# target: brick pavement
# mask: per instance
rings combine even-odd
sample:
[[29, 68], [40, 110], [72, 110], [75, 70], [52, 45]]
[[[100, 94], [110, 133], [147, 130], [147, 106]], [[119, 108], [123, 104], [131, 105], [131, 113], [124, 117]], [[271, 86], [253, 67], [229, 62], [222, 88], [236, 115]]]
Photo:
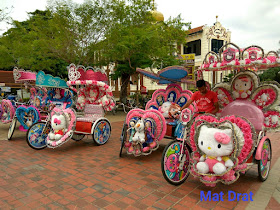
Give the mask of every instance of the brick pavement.
[[[147, 156], [135, 158], [124, 154], [122, 158], [119, 158], [120, 137], [122, 124], [115, 119], [112, 123], [112, 135], [108, 143], [102, 146], [95, 146], [90, 137], [79, 142], [71, 141], [56, 149], [46, 149], [37, 151], [30, 148], [25, 141], [25, 134], [16, 132], [15, 138], [10, 141], [0, 141], [0, 209], [7, 209], [186, 209], [190, 208], [197, 209], [249, 209], [256, 209], [256, 205], [249, 205], [251, 202], [239, 201], [200, 201], [200, 191], [212, 190], [212, 193], [226, 193], [230, 190], [241, 193], [253, 192], [254, 196], [259, 198], [259, 192], [265, 192], [267, 188], [271, 193], [261, 193], [261, 197], [267, 198], [267, 206], [257, 206], [257, 209], [279, 209], [279, 195], [280, 189], [279, 180], [280, 160], [276, 163], [280, 155], [280, 133], [274, 133], [268, 134], [272, 141], [273, 156], [272, 165], [272, 170], [276, 169], [265, 183], [258, 182], [256, 166], [240, 177], [237, 182], [231, 185], [217, 184], [216, 188], [209, 188], [205, 186], [191, 176], [181, 186], [174, 186], [167, 183], [161, 173], [160, 160], [164, 147], [170, 140], [163, 140], [158, 150]], [[0, 139], [8, 131], [0, 125]], [[263, 187], [268, 181], [269, 187]]]

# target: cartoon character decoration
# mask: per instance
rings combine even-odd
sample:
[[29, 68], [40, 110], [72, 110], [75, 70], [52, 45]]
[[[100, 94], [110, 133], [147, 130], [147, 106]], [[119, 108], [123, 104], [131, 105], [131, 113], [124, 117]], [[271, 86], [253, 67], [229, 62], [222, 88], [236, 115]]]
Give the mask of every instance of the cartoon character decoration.
[[172, 102], [166, 101], [168, 102], [164, 102], [159, 108], [159, 110], [165, 118], [169, 118], [169, 110], [171, 103]]
[[52, 116], [51, 121], [51, 125], [53, 129], [53, 132], [50, 132], [49, 135], [49, 139], [52, 140], [59, 140], [64, 134], [67, 128], [67, 120], [65, 116], [61, 114], [56, 114]]
[[159, 146], [158, 142], [164, 137], [166, 130], [166, 126], [165, 119], [161, 113], [157, 110], [153, 109], [146, 110], [138, 109], [134, 109], [127, 113], [126, 120], [126, 124], [130, 127], [126, 130], [128, 138], [125, 139], [124, 146], [128, 154], [132, 154], [136, 156], [143, 155], [147, 155], [156, 150]]
[[178, 120], [180, 116], [180, 111], [181, 107], [177, 104], [173, 103], [171, 103], [169, 107], [168, 112], [169, 117], [174, 119]]
[[55, 90], [55, 95], [52, 97], [55, 99], [61, 99], [63, 94], [63, 90], [61, 90], [57, 88]]
[[251, 92], [253, 88], [253, 83], [251, 77], [250, 77], [246, 75], [244, 75], [237, 77], [233, 82], [232, 86], [233, 88], [233, 97], [236, 99], [244, 99], [248, 98], [251, 94], [253, 92]]
[[47, 146], [51, 148], [54, 148], [64, 143], [71, 138], [75, 124], [76, 118], [75, 113], [71, 108], [63, 109], [63, 110], [59, 108], [56, 107], [52, 110], [51, 115], [51, 126], [52, 130], [50, 132], [47, 137]]
[[205, 124], [201, 128], [200, 133], [198, 139], [198, 147], [204, 154], [200, 157], [199, 161], [196, 165], [197, 170], [201, 173], [205, 174], [207, 173], [222, 174], [226, 172], [228, 168], [230, 168], [234, 165], [233, 161], [228, 157], [232, 152], [234, 148], [232, 137], [232, 129], [225, 129], [225, 130], [214, 128], [208, 128]]
[[151, 129], [151, 122], [147, 121], [146, 120], [145, 127], [145, 141], [142, 146], [143, 146], [143, 152], [147, 152], [151, 149], [155, 148], [157, 144], [156, 143], [154, 140], [154, 136]]
[[203, 183], [208, 186], [214, 187], [218, 181], [226, 184], [230, 184], [236, 181], [239, 177], [239, 173], [247, 170], [249, 166], [246, 162], [253, 152], [258, 141], [254, 127], [246, 118], [237, 117], [233, 115], [228, 115], [219, 119], [209, 114], [196, 117], [194, 122], [191, 127], [190, 134], [190, 145], [193, 151], [190, 159], [191, 161], [191, 168], [190, 172], [195, 176], [200, 178]]
[[220, 107], [220, 112], [223, 113], [223, 110], [227, 109], [227, 107], [231, 107], [233, 104], [238, 105], [240, 101], [247, 103], [252, 103], [258, 107], [261, 112], [263, 112], [264, 118], [263, 126], [269, 129], [274, 129], [272, 130], [280, 129], [280, 113], [277, 107], [280, 103], [280, 85], [276, 82], [261, 82], [257, 74], [253, 71], [245, 70], [246, 71], [241, 71], [232, 78], [231, 82], [227, 83], [227, 82], [216, 84], [213, 90], [217, 93]]

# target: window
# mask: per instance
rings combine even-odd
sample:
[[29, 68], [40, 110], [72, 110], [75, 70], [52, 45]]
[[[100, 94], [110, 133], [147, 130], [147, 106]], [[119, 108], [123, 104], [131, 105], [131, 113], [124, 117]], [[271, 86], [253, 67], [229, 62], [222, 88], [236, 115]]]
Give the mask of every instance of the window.
[[189, 42], [184, 46], [184, 50], [183, 54], [189, 54], [194, 53], [196, 55], [201, 55], [201, 40], [194, 40], [196, 41]]
[[212, 39], [211, 42], [211, 51], [214, 51], [215, 53], [219, 53], [220, 48], [223, 46], [223, 40]]

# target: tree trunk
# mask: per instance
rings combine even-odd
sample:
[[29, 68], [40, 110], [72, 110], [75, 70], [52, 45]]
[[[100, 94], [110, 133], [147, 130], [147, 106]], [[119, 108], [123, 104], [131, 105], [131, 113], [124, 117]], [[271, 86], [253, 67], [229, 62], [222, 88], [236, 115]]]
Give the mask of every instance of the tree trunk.
[[125, 104], [126, 104], [127, 100], [127, 88], [130, 83], [130, 75], [128, 74], [122, 74], [121, 79], [121, 86], [120, 97], [120, 101]]

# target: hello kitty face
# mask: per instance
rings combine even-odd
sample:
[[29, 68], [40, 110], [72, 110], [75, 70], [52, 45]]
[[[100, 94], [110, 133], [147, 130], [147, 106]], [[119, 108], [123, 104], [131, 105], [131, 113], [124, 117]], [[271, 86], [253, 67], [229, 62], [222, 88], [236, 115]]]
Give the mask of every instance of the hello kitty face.
[[144, 132], [144, 127], [145, 127], [144, 123], [142, 119], [139, 119], [135, 125], [135, 130], [138, 132]]
[[235, 80], [234, 85], [235, 90], [243, 91], [250, 90], [252, 86], [252, 79], [250, 77], [244, 76], [240, 76], [242, 77], [239, 77]]
[[232, 133], [232, 129], [227, 129], [209, 128], [205, 125], [203, 125], [200, 130], [199, 136], [198, 139], [198, 146], [202, 152], [208, 156], [221, 157], [230, 155], [233, 149]]
[[67, 127], [66, 124], [66, 120], [64, 116], [65, 115], [60, 115], [54, 114], [51, 119], [51, 125], [54, 130], [62, 130]]

